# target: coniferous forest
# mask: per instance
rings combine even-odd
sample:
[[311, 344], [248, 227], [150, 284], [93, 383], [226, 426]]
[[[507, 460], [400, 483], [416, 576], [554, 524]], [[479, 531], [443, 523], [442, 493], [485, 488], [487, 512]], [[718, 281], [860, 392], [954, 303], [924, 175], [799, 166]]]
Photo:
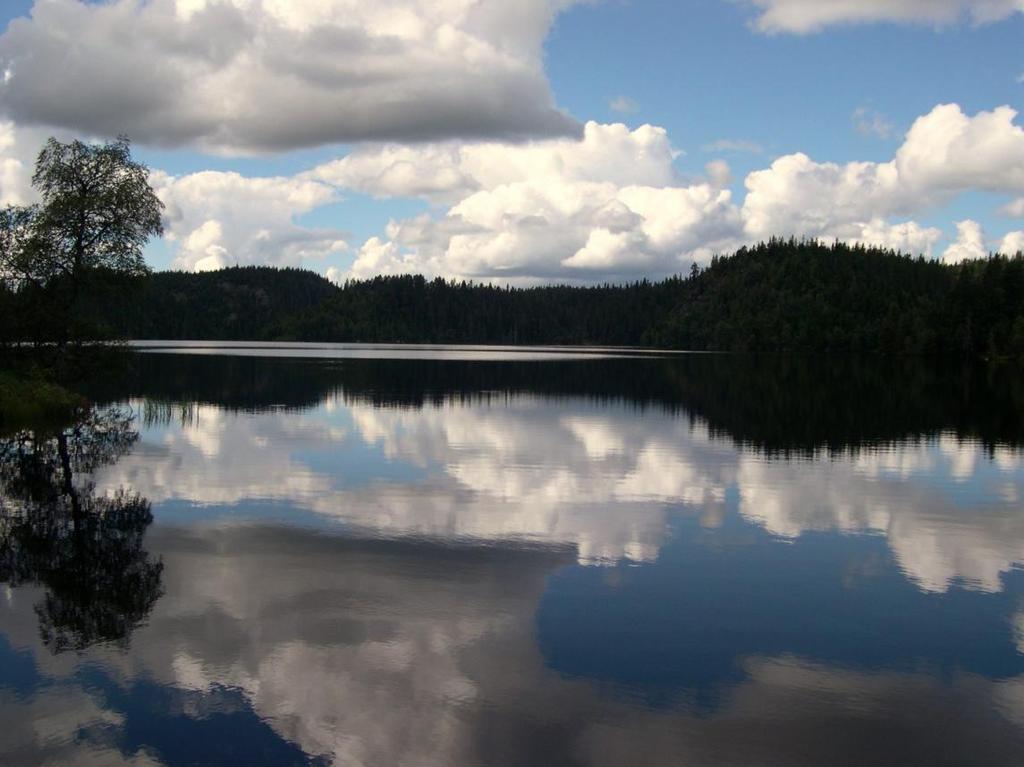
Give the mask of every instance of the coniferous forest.
[[[181, 340], [259, 340], [347, 342], [628, 345], [697, 350], [746, 351], [842, 351], [1006, 357], [1024, 356], [1024, 254], [951, 265], [874, 248], [791, 240], [774, 240], [715, 259], [707, 268], [657, 282], [643, 281], [620, 285], [513, 288], [410, 276], [389, 276], [337, 286], [309, 270], [241, 267], [203, 273], [162, 272], [139, 278], [116, 278], [99, 272], [92, 274], [85, 313], [100, 337]], [[0, 318], [7, 340], [46, 340], [47, 324], [32, 308], [46, 305], [46, 297], [25, 288], [20, 294], [0, 294]], [[137, 281], [126, 290], [125, 279]]]

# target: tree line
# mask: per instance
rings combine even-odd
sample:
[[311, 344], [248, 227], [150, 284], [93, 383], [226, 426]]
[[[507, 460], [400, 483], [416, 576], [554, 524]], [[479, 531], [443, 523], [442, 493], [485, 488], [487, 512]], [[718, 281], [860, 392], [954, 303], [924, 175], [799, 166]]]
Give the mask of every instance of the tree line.
[[149, 169], [132, 159], [127, 139], [99, 145], [49, 140], [39, 157], [33, 181], [41, 202], [0, 210], [0, 344], [32, 342], [60, 349], [83, 342], [118, 338], [356, 342], [621, 345], [724, 351], [834, 351], [1008, 357], [1024, 356], [1024, 255], [996, 256], [953, 266], [880, 248], [792, 239], [772, 239], [676, 277], [614, 285], [516, 288], [416, 276], [383, 276], [337, 286], [309, 270], [240, 266], [209, 273], [150, 272], [142, 256], [146, 241], [162, 233], [162, 204], [149, 184]]
[[64, 143], [51, 138], [38, 155], [32, 182], [39, 198], [37, 203], [0, 209], [0, 318], [4, 329], [0, 341], [42, 341], [64, 346], [101, 339], [106, 316], [127, 299], [150, 273], [142, 255], [147, 240], [163, 233], [162, 215], [164, 207], [149, 183], [149, 168], [131, 158], [130, 142], [125, 138], [97, 146], [79, 141]]
[[[777, 239], [713, 260], [707, 268], [656, 282], [643, 280], [626, 285], [510, 287], [410, 276], [384, 276], [337, 286], [311, 271], [265, 267], [237, 267], [206, 273], [163, 272], [141, 277], [92, 270], [88, 275], [90, 288], [77, 298], [78, 311], [98, 336], [110, 338], [348, 342], [631, 345], [697, 350], [734, 351], [869, 352], [1000, 357], [1024, 356], [1024, 255], [1000, 256], [954, 265], [863, 246]], [[36, 290], [3, 295], [7, 316], [21, 319], [4, 327], [24, 338], [44, 338], [50, 327], [33, 319]]]

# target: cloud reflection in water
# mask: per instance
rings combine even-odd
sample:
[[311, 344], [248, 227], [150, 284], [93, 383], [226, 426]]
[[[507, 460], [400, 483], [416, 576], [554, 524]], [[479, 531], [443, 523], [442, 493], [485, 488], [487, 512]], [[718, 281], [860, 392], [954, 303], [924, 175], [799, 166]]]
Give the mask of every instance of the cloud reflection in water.
[[925, 591], [946, 591], [954, 581], [982, 591], [999, 591], [1001, 575], [1024, 560], [1024, 518], [1018, 513], [1024, 473], [1020, 450], [1007, 447], [993, 449], [950, 435], [780, 460], [712, 435], [701, 423], [660, 410], [519, 396], [501, 403], [428, 404], [418, 409], [381, 408], [333, 399], [307, 412], [230, 413], [211, 406], [197, 406], [188, 421], [144, 433], [141, 449], [99, 474], [101, 487], [132, 486], [155, 503], [173, 500], [201, 506], [238, 507], [257, 501], [279, 502], [377, 535], [574, 545], [581, 563], [648, 562], [656, 560], [674, 509], [688, 509], [713, 526], [731, 511], [784, 539], [797, 539], [809, 530], [884, 535], [900, 567]]
[[1020, 449], [952, 427], [801, 450], [770, 450], [722, 430], [729, 407], [706, 419], [664, 402], [523, 390], [425, 397], [415, 386], [401, 408], [367, 383], [365, 395], [281, 376], [309, 400], [289, 405], [272, 386], [230, 408], [213, 397], [135, 399], [133, 406], [150, 415], [133, 452], [94, 474], [97, 495], [129, 488], [151, 501], [155, 519], [146, 546], [163, 564], [163, 594], [128, 646], [98, 645], [55, 656], [40, 643], [31, 586], [8, 589], [0, 600], [0, 716], [8, 727], [0, 739], [0, 761], [165, 764], [221, 760], [232, 763], [328, 763], [361, 765], [554, 764], [1015, 765], [1024, 761], [1024, 627], [1020, 603], [1024, 532], [1019, 511], [1024, 472]]

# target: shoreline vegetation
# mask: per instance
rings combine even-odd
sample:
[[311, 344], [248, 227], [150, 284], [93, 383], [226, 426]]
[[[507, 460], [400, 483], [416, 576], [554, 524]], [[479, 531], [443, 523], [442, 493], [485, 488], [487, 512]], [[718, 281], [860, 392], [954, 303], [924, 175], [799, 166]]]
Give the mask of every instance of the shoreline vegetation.
[[105, 342], [126, 339], [615, 346], [698, 351], [817, 353], [825, 352], [952, 356], [967, 360], [1024, 361], [1024, 253], [950, 265], [881, 248], [794, 239], [774, 239], [692, 268], [687, 276], [599, 285], [549, 285], [524, 288], [400, 275], [336, 284], [309, 270], [267, 267], [236, 267], [205, 273], [151, 272], [142, 254], [148, 240], [163, 233], [163, 205], [149, 182], [149, 168], [133, 159], [128, 138], [102, 144], [48, 140], [40, 151], [32, 180], [39, 202], [0, 209], [0, 432], [67, 421], [89, 404], [71, 389], [83, 389], [88, 376], [116, 377], [117, 364], [103, 351]]
[[[784, 353], [862, 353], [898, 356], [937, 356], [996, 362], [1024, 362], [1024, 254], [951, 265], [876, 248], [775, 239], [694, 269], [688, 276], [613, 285], [514, 288], [403, 275], [334, 284], [314, 272], [292, 268], [236, 267], [205, 273], [166, 272], [129, 274], [99, 267], [78, 273], [74, 313], [79, 334], [70, 344], [63, 334], [66, 324], [46, 321], [55, 314], [46, 308], [69, 292], [60, 275], [41, 287], [26, 283], [18, 290], [0, 289], [1, 344], [8, 348], [0, 365], [0, 429], [37, 421], [51, 422], [68, 416], [85, 401], [73, 392], [75, 373], [97, 351], [82, 344], [123, 339], [552, 345], [651, 347], [673, 350]], [[36, 345], [36, 355], [26, 354], [25, 345]]]
[[85, 398], [54, 382], [50, 376], [35, 368], [21, 369], [0, 369], [0, 435], [16, 432], [22, 429], [50, 426], [57, 427], [73, 420], [76, 413], [85, 406]]
[[127, 136], [104, 144], [89, 144], [76, 140], [65, 143], [51, 137], [40, 150], [31, 181], [38, 201], [25, 205], [10, 205], [0, 210], [0, 367], [0, 428], [9, 429], [79, 417], [88, 403], [68, 387], [78, 388], [87, 371], [102, 369], [107, 354], [82, 347], [113, 338], [93, 314], [97, 307], [110, 314], [133, 302], [150, 271], [142, 254], [148, 240], [163, 233], [163, 206], [149, 182], [149, 168], [133, 160]]
[[[384, 276], [336, 285], [314, 272], [291, 268], [235, 267], [204, 273], [165, 272], [128, 277], [95, 269], [84, 277], [88, 287], [79, 293], [77, 313], [98, 339], [434, 343], [630, 346], [699, 351], [784, 352], [847, 352], [925, 355], [936, 354], [995, 360], [1024, 358], [1024, 255], [1000, 256], [953, 265], [876, 248], [775, 239], [715, 260], [705, 269], [694, 268], [688, 276], [612, 285], [582, 286], [556, 285], [519, 288], [409, 276]], [[30, 288], [0, 296], [0, 317], [6, 317], [7, 340], [50, 341], [46, 322], [30, 324], [34, 305], [46, 305], [46, 292]]]

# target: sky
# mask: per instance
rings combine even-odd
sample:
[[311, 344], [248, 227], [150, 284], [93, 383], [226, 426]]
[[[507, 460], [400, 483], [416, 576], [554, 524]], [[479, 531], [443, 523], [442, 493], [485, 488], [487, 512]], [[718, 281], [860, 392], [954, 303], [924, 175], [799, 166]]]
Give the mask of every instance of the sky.
[[236, 264], [300, 265], [339, 281], [401, 272], [509, 284], [617, 282], [668, 276], [771, 236], [813, 237], [882, 246], [953, 262], [1024, 248], [1024, 0], [517, 0], [35, 0], [5, 0], [0, 7], [0, 204], [30, 203], [33, 159], [48, 136], [98, 141], [127, 134], [166, 207], [165, 237], [146, 248], [153, 269], [205, 270]]

